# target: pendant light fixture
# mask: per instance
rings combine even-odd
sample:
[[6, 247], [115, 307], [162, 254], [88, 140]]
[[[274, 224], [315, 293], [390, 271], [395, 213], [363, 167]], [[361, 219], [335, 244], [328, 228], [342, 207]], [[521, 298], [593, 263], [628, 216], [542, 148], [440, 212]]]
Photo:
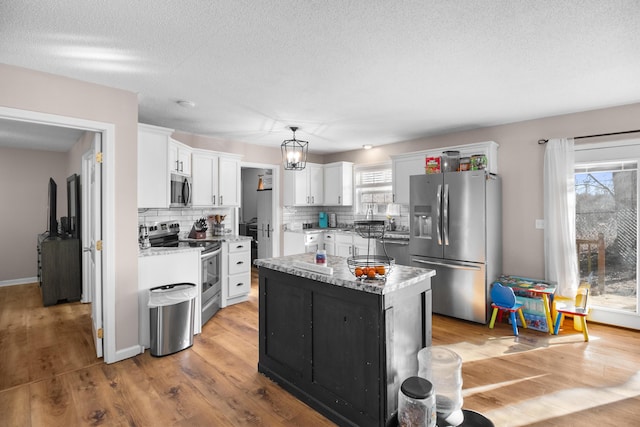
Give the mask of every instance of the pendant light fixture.
[[281, 145], [281, 148], [284, 170], [302, 170], [306, 167], [308, 147], [308, 142], [295, 139], [295, 133], [298, 127], [289, 127], [293, 133], [293, 138], [288, 140], [284, 140]]

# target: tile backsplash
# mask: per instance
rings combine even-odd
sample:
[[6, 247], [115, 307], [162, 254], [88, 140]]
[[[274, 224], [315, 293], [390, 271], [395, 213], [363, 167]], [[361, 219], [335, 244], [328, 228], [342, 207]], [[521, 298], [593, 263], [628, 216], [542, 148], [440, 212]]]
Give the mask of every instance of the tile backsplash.
[[[335, 213], [338, 226], [352, 225], [354, 221], [365, 220], [365, 215], [354, 213], [354, 208], [350, 206], [332, 206], [330, 207], [283, 207], [283, 228], [286, 229], [292, 228], [292, 224], [298, 224], [311, 223], [314, 227], [318, 227], [319, 216], [319, 212]], [[397, 230], [408, 229], [408, 221], [409, 207], [405, 205], [401, 205], [400, 216], [395, 217]], [[374, 220], [387, 220], [386, 215], [374, 215]]]
[[209, 215], [221, 214], [219, 215], [227, 215], [223, 223], [225, 227], [233, 230], [233, 234], [237, 234], [237, 230], [235, 230], [235, 220], [236, 208], [181, 208], [177, 209], [138, 209], [138, 223], [149, 225], [155, 222], [174, 221], [178, 221], [180, 225], [180, 230], [181, 234], [189, 232], [195, 221], [203, 217], [206, 219]]

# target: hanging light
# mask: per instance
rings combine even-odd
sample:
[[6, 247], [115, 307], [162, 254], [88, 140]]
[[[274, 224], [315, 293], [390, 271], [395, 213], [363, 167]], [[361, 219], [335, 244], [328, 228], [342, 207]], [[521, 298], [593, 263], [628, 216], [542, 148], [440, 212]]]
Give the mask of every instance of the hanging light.
[[295, 139], [295, 133], [298, 128], [296, 127], [289, 127], [293, 133], [293, 139], [285, 140], [281, 143], [281, 148], [284, 170], [301, 170], [305, 169], [307, 160], [308, 142]]

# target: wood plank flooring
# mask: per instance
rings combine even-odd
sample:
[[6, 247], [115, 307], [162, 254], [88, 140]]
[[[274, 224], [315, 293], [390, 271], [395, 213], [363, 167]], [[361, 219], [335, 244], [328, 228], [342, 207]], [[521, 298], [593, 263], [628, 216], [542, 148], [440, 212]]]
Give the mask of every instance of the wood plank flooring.
[[[167, 357], [155, 358], [147, 353], [109, 366], [95, 358], [91, 335], [89, 306], [77, 303], [43, 307], [37, 284], [0, 287], [0, 426], [79, 426], [83, 425], [174, 426], [328, 426], [335, 425], [257, 372], [258, 345], [257, 274], [254, 270], [250, 301], [223, 309], [205, 326], [202, 334], [196, 337], [192, 348]], [[639, 425], [640, 411], [640, 332], [589, 323], [591, 342], [584, 343], [580, 332], [574, 331], [568, 319], [559, 337], [522, 329], [519, 339], [512, 336], [510, 325], [499, 323], [493, 331], [487, 327], [436, 315], [433, 320], [433, 344], [446, 346], [463, 356], [464, 407], [484, 413], [498, 426], [604, 426]]]

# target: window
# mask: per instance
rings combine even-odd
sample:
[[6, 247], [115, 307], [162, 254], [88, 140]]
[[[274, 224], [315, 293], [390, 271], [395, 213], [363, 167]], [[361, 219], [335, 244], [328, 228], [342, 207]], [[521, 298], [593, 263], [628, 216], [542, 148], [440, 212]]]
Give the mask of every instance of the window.
[[580, 282], [589, 282], [590, 290], [589, 300], [594, 320], [630, 327], [638, 327], [640, 320], [638, 316], [638, 277], [637, 273], [638, 259], [638, 165], [640, 161], [640, 146], [627, 145], [622, 147], [605, 146], [601, 144], [590, 147], [576, 146], [575, 182], [576, 198], [576, 248], [579, 266]]
[[387, 204], [392, 203], [393, 199], [392, 194], [392, 172], [391, 163], [382, 164], [363, 166], [356, 166], [355, 173], [355, 204], [356, 214], [366, 214], [370, 208], [374, 215], [386, 215]]

